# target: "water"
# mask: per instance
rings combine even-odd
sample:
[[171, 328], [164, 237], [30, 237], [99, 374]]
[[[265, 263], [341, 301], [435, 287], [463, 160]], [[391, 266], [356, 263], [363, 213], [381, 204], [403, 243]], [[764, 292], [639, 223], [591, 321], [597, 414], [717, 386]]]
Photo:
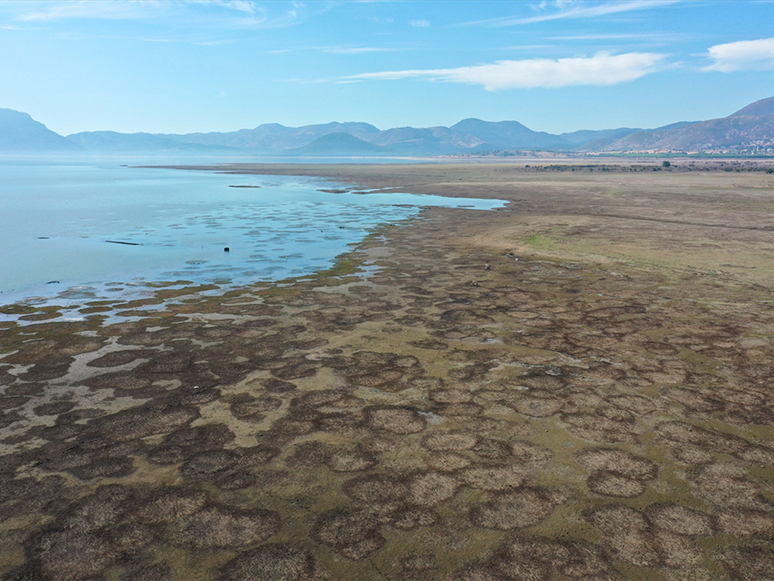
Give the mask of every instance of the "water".
[[0, 158], [0, 305], [36, 298], [39, 305], [47, 298], [93, 298], [149, 282], [182, 280], [223, 285], [243, 285], [262, 280], [276, 280], [313, 273], [331, 266], [335, 259], [379, 224], [395, 222], [417, 215], [422, 205], [490, 209], [502, 206], [504, 202], [406, 194], [325, 193], [320, 189], [350, 189], [346, 186], [315, 178], [227, 175], [209, 172], [129, 167], [119, 159], [87, 160], [60, 158], [43, 159]]

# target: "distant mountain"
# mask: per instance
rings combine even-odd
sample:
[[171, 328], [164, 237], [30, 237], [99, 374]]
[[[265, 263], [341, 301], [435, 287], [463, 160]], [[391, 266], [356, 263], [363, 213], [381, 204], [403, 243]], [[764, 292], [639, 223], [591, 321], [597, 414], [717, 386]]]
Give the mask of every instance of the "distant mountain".
[[679, 123], [648, 131], [638, 131], [616, 141], [599, 146], [596, 151], [609, 152], [701, 152], [726, 153], [752, 153], [774, 149], [774, 98], [768, 98], [751, 104], [725, 118], [689, 123]]
[[438, 155], [468, 152], [484, 143], [479, 139], [446, 127], [417, 128], [409, 127], [402, 127], [385, 130], [370, 140], [375, 144], [388, 147], [392, 150], [405, 155]]
[[470, 118], [459, 122], [449, 128], [455, 131], [469, 134], [490, 145], [494, 148], [503, 149], [549, 149], [569, 145], [558, 136], [543, 132], [536, 132], [529, 129], [521, 123], [514, 121], [489, 122], [474, 118]]
[[297, 128], [289, 127], [274, 123], [261, 125], [253, 129], [246, 129], [233, 132], [221, 133], [197, 133], [182, 135], [165, 135], [166, 138], [179, 142], [205, 144], [260, 151], [280, 151], [303, 146], [327, 134], [340, 132], [347, 133], [361, 139], [368, 141], [374, 136], [379, 134], [380, 130], [370, 124], [359, 122], [351, 122], [343, 123], [333, 122], [326, 124], [310, 125]]
[[431, 156], [523, 151], [543, 151], [595, 153], [664, 152], [697, 152], [746, 154], [761, 153], [774, 154], [774, 96], [751, 104], [724, 118], [693, 122], [680, 122], [653, 129], [622, 128], [601, 130], [581, 130], [558, 135], [534, 131], [516, 121], [492, 122], [474, 118], [465, 119], [449, 127], [442, 126], [422, 128], [402, 127], [383, 130], [364, 122], [331, 123], [292, 127], [271, 123], [231, 132], [178, 134], [120, 133], [109, 131], [83, 132], [63, 137], [49, 130], [26, 114], [8, 109], [0, 109], [0, 152], [42, 151], [171, 153], [291, 155], [354, 156]]
[[581, 130], [569, 133], [563, 133], [558, 136], [562, 141], [575, 146], [581, 146], [595, 141], [604, 140], [611, 142], [625, 137], [640, 130], [632, 128], [617, 128], [619, 129], [601, 130]]
[[0, 109], [0, 151], [7, 152], [48, 151], [69, 152], [82, 151], [81, 147], [47, 128], [42, 124], [32, 119], [30, 115], [9, 109]]
[[68, 140], [87, 150], [110, 152], [198, 152], [219, 149], [235, 151], [235, 148], [226, 147], [218, 145], [209, 145], [177, 141], [166, 136], [162, 135], [143, 133], [124, 134], [111, 131], [97, 131], [95, 132], [84, 132], [67, 136]]
[[394, 155], [395, 152], [387, 148], [375, 145], [344, 132], [336, 132], [324, 135], [301, 147], [285, 150], [284, 154], [318, 156], [385, 156]]
[[774, 121], [774, 97], [756, 101], [729, 116], [730, 117], [759, 117], [770, 121]]

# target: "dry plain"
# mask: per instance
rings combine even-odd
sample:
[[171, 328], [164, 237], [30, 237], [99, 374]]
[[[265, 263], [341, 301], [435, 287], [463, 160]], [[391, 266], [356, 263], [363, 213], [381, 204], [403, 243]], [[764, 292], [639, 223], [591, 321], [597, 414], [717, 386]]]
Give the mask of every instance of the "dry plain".
[[330, 269], [317, 275], [212, 294], [182, 283], [156, 286], [144, 300], [84, 302], [81, 320], [65, 320], [57, 307], [7, 306], [0, 309], [18, 319], [0, 323], [0, 574], [4, 580], [148, 579], [556, 581], [579, 580], [774, 580], [774, 176], [763, 163], [677, 161], [669, 169], [652, 162], [594, 165], [501, 163], [305, 166], [299, 165], [223, 166], [221, 172], [326, 176], [362, 189], [505, 199], [511, 203], [497, 211], [428, 208], [416, 219], [379, 228]]

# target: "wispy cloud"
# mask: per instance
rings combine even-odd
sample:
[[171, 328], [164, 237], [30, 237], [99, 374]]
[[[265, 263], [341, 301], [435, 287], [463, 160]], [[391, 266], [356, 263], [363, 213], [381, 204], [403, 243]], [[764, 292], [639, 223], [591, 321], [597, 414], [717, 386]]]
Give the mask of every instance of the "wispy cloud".
[[482, 25], [496, 27], [503, 27], [519, 25], [562, 19], [570, 19], [591, 18], [613, 14], [652, 9], [679, 2], [681, 0], [633, 0], [613, 2], [592, 3], [579, 0], [573, 1], [559, 1], [550, 3], [542, 2], [538, 5], [532, 7], [541, 13], [528, 17], [505, 17], [469, 22], [464, 24], [471, 25]]
[[108, 1], [72, 0], [71, 1], [18, 3], [21, 9], [16, 16], [17, 21], [110, 20], [135, 20], [152, 19], [174, 23], [182, 23], [200, 28], [240, 30], [248, 29], [289, 27], [303, 22], [314, 15], [330, 10], [333, 4], [320, 2], [309, 7], [299, 2], [270, 3], [266, 5], [246, 0], [112, 0]]
[[418, 28], [425, 28], [430, 27], [430, 22], [427, 20], [421, 19], [423, 20], [413, 20], [409, 21], [410, 26]]
[[327, 53], [336, 54], [360, 54], [386, 52], [393, 52], [398, 49], [383, 48], [381, 47], [321, 47], [317, 49]]
[[[38, 9], [23, 13], [18, 16], [19, 21], [48, 21], [68, 19], [136, 19], [145, 17], [150, 15], [148, 8], [156, 8], [160, 6], [160, 2], [126, 1], [94, 2], [93, 1], [80, 0], [67, 2], [45, 3]], [[38, 3], [30, 3], [34, 6]]]
[[741, 70], [767, 70], [774, 69], [774, 38], [767, 38], [763, 39], [742, 41], [714, 45], [708, 49], [709, 56], [714, 62], [703, 69], [706, 71], [712, 71], [729, 72]]
[[345, 79], [356, 80], [376, 79], [389, 80], [416, 78], [479, 85], [490, 91], [517, 88], [556, 88], [574, 85], [612, 85], [634, 80], [656, 71], [667, 55], [635, 52], [615, 55], [601, 51], [592, 57], [580, 57], [553, 59], [503, 60], [494, 63], [447, 69], [410, 70], [368, 73], [349, 76]]

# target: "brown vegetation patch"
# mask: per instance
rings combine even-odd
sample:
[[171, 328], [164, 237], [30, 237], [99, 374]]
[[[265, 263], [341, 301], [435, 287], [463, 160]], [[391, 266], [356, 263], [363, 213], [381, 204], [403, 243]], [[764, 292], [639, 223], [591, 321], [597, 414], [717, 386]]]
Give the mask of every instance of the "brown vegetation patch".
[[113, 351], [91, 361], [86, 364], [91, 367], [116, 367], [128, 364], [139, 359], [147, 359], [158, 352], [150, 350], [135, 350], [125, 349], [118, 351]]
[[412, 477], [408, 484], [409, 492], [408, 500], [413, 504], [426, 507], [430, 506], [434, 506], [454, 496], [459, 486], [459, 482], [454, 477], [444, 474], [436, 472], [420, 473]]
[[463, 470], [457, 475], [464, 483], [472, 488], [493, 491], [503, 491], [519, 487], [524, 483], [525, 477], [523, 469], [515, 466], [496, 466], [494, 467], [474, 467]]
[[723, 547], [717, 551], [717, 557], [734, 581], [763, 580], [774, 579], [774, 550], [769, 544], [759, 543], [742, 546]]
[[632, 479], [648, 481], [658, 477], [658, 467], [651, 461], [623, 450], [612, 448], [589, 448], [575, 454], [575, 460], [588, 471], [595, 471], [602, 470], [622, 475]]
[[333, 510], [322, 514], [316, 519], [312, 528], [312, 537], [318, 541], [330, 547], [335, 551], [353, 560], [360, 560], [382, 547], [386, 541], [379, 531], [378, 521], [374, 514], [366, 510]]
[[614, 472], [604, 471], [595, 471], [587, 479], [586, 483], [590, 491], [601, 495], [615, 497], [630, 498], [638, 496], [644, 493], [646, 489], [646, 485], [642, 482]]
[[477, 440], [474, 436], [463, 432], [451, 432], [447, 433], [434, 433], [424, 438], [423, 445], [428, 449], [434, 451], [457, 451], [470, 449], [476, 444]]
[[365, 410], [368, 424], [374, 428], [398, 434], [409, 434], [421, 432], [425, 429], [426, 422], [414, 409], [399, 407], [385, 407], [381, 408], [373, 408]]
[[472, 522], [481, 527], [494, 529], [507, 530], [531, 526], [543, 521], [550, 515], [554, 507], [554, 503], [543, 490], [534, 488], [521, 488], [516, 490], [492, 495], [488, 501], [471, 509], [470, 516]]
[[367, 503], [386, 503], [400, 501], [404, 501], [409, 495], [409, 487], [404, 478], [381, 475], [368, 475], [347, 481], [342, 488], [343, 492], [352, 498]]
[[598, 530], [619, 558], [638, 567], [658, 567], [662, 562], [662, 555], [652, 533], [651, 528], [644, 515], [634, 509], [621, 505], [609, 505], [595, 508], [586, 512], [585, 516], [587, 521]]
[[280, 531], [281, 525], [279, 514], [274, 511], [257, 509], [247, 511], [215, 506], [210, 506], [185, 518], [178, 517], [170, 524], [168, 532], [169, 540], [176, 545], [204, 548], [241, 548], [261, 542]]
[[315, 558], [309, 550], [288, 545], [271, 544], [262, 546], [239, 555], [220, 570], [217, 577], [223, 581], [307, 581], [315, 577]]
[[627, 421], [618, 421], [595, 414], [579, 413], [577, 414], [562, 414], [562, 419], [567, 425], [570, 432], [581, 438], [600, 443], [615, 443], [620, 442], [637, 443], [639, 439], [632, 423]]
[[712, 517], [699, 511], [694, 510], [677, 504], [668, 503], [664, 504], [656, 504], [648, 506], [645, 511], [645, 515], [652, 524], [673, 534], [693, 536], [709, 536], [713, 534], [714, 529]]

